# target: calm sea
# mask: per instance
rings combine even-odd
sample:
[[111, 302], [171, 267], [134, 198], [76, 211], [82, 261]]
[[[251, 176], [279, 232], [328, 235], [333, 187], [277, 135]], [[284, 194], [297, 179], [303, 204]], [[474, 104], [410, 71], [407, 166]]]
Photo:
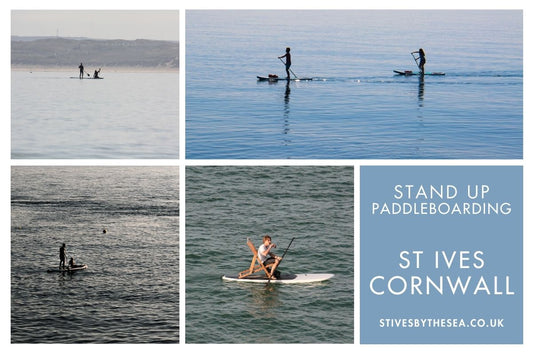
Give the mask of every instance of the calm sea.
[[[354, 343], [354, 167], [325, 166], [265, 167], [207, 166], [203, 167], [188, 167], [186, 171], [187, 192], [186, 197], [186, 343]], [[248, 268], [253, 257], [245, 242], [248, 236], [258, 248], [263, 234], [269, 234], [277, 245], [276, 254], [283, 254], [292, 238], [296, 237], [279, 268], [280, 272], [297, 273], [334, 273], [335, 277], [327, 282], [300, 285], [266, 284], [251, 284], [223, 281], [221, 276], [237, 273]]]
[[[110, 342], [141, 343], [153, 342], [157, 343], [178, 342], [179, 325], [178, 188], [178, 167], [99, 167], [16, 166], [12, 168], [12, 188], [11, 207], [12, 219], [11, 242], [11, 342], [16, 343], [106, 343]], [[47, 273], [47, 269], [59, 267], [59, 247], [66, 242], [68, 257], [73, 257], [77, 264], [88, 264], [88, 269], [71, 274]]]
[[178, 73], [129, 73], [105, 72], [105, 67], [100, 74], [105, 80], [82, 80], [69, 78], [78, 76], [76, 72], [33, 72], [11, 71], [12, 92], [12, 117], [11, 122], [12, 144], [12, 158], [53, 159], [118, 158], [123, 159], [132, 158], [169, 159], [178, 157]]
[[[186, 11], [186, 118], [187, 158], [232, 158], [276, 159], [297, 158], [330, 159], [402, 158], [407, 159], [452, 158], [493, 159], [521, 158], [523, 146], [523, 40], [521, 11], [409, 11], [405, 10], [387, 11]], [[277, 57], [284, 54], [286, 46], [291, 47], [293, 72], [296, 76], [317, 78], [311, 82], [258, 82], [255, 77], [276, 74], [284, 77], [284, 66]], [[426, 72], [445, 72], [446, 76], [406, 77], [394, 75], [393, 70], [418, 70], [410, 53], [424, 47], [427, 59]]]

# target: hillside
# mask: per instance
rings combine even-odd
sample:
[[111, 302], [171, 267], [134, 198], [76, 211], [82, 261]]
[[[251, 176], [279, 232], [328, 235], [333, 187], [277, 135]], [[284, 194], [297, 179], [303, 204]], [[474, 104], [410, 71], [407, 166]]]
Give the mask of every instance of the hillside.
[[135, 67], [144, 68], [175, 69], [179, 68], [179, 43], [170, 41], [142, 40], [106, 40], [63, 38], [57, 37], [45, 38], [12, 37], [11, 44], [11, 67], [77, 67], [81, 61], [85, 67]]

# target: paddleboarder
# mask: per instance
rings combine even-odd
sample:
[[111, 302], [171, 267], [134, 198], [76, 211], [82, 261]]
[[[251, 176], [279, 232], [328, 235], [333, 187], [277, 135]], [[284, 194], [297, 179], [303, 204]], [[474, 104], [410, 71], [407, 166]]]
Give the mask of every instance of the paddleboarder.
[[425, 53], [423, 49], [421, 47], [418, 51], [414, 51], [410, 53], [413, 54], [418, 53], [418, 58], [415, 57], [415, 62], [417, 62], [417, 64], [420, 70], [421, 70], [421, 74], [424, 75], [424, 66], [426, 62]]
[[286, 53], [283, 55], [278, 57], [278, 59], [286, 58], [285, 59], [285, 67], [287, 75], [287, 79], [290, 79], [290, 72], [291, 60], [290, 47], [287, 47], [286, 49]]
[[84, 67], [82, 63], [80, 63], [79, 67], [78, 67], [80, 71], [79, 76], [80, 79], [83, 79], [84, 75]]
[[101, 70], [101, 68], [97, 70], [95, 70], [93, 77], [93, 79], [98, 79], [99, 77], [99, 73]]
[[271, 249], [276, 248], [276, 244], [272, 243], [271, 237], [266, 234], [263, 238], [263, 243], [258, 249], [258, 256], [262, 264], [266, 267], [270, 267], [270, 272], [272, 276], [272, 279], [276, 279], [275, 275], [275, 271], [277, 267], [282, 259], [281, 257], [277, 256], [271, 252]]
[[61, 270], [61, 267], [65, 267], [66, 261], [66, 247], [65, 243], [63, 243], [59, 250], [59, 256], [60, 260], [59, 267]]

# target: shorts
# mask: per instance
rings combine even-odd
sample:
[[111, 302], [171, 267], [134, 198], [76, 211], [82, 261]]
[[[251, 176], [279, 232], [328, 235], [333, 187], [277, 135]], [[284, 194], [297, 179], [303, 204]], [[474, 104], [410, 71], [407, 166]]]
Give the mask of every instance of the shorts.
[[264, 261], [263, 264], [263, 265], [267, 266], [275, 263], [276, 259], [272, 257], [270, 257]]

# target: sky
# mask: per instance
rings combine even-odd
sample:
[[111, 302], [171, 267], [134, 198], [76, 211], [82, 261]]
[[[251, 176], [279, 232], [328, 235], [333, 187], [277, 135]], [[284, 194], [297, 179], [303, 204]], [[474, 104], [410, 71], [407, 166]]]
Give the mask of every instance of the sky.
[[126, 40], [145, 39], [179, 41], [179, 11], [139, 10], [12, 10], [11, 15], [11, 34], [18, 36], [47, 36], [74, 37], [85, 37], [97, 39], [122, 39]]

